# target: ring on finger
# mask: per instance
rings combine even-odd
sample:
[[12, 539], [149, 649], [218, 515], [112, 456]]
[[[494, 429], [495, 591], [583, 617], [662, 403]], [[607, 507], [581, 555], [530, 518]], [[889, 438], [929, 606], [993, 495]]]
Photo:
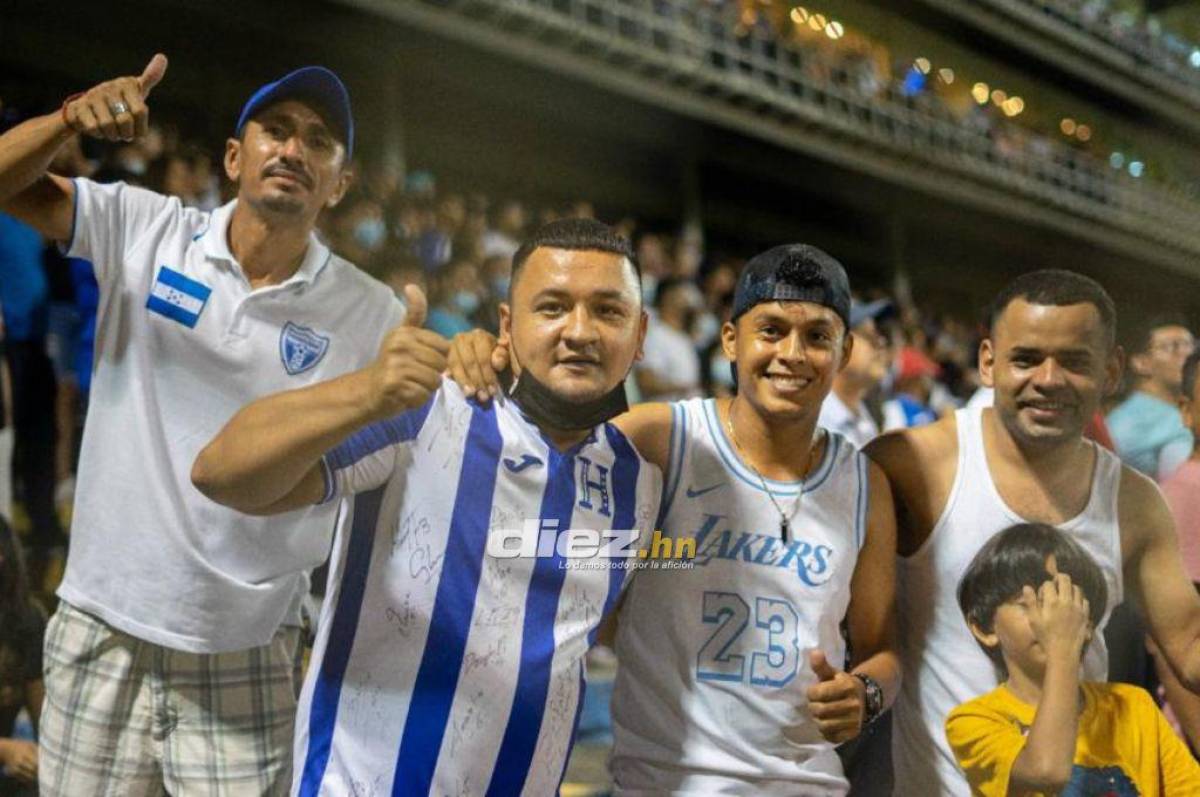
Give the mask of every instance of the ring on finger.
[[123, 101], [116, 101], [110, 105], [110, 110], [114, 116], [116, 116], [128, 112], [128, 107]]

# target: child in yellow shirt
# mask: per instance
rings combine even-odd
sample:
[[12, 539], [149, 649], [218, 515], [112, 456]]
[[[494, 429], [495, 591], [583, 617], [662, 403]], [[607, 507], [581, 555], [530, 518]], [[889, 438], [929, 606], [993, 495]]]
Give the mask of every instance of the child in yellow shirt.
[[957, 707], [946, 717], [946, 735], [975, 795], [1104, 795], [1108, 797], [1200, 796], [1200, 768], [1146, 691], [1130, 685], [1079, 681], [1080, 662], [1106, 604], [1107, 588], [1099, 567], [1077, 543], [1055, 528], [1042, 524], [1019, 524], [999, 533], [978, 552], [959, 585], [958, 601], [972, 632], [1002, 674], [1002, 684], [991, 692]]

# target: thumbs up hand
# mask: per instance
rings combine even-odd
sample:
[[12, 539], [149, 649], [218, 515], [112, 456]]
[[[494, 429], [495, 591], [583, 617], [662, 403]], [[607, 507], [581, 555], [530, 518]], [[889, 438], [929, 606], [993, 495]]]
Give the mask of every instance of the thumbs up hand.
[[807, 696], [810, 711], [823, 737], [828, 741], [836, 744], [855, 738], [861, 731], [865, 717], [866, 695], [865, 685], [860, 679], [830, 665], [822, 651], [814, 649], [810, 654], [810, 664], [819, 681], [807, 689]]
[[372, 421], [389, 418], [404, 411], [422, 406], [441, 384], [442, 374], [446, 367], [449, 342], [438, 334], [421, 327], [426, 317], [427, 303], [424, 293], [417, 286], [407, 285], [404, 290], [408, 311], [404, 322], [390, 331], [385, 337], [376, 360], [368, 367], [368, 408]]
[[154, 55], [139, 75], [122, 77], [102, 83], [81, 94], [68, 99], [63, 105], [62, 116], [68, 127], [81, 134], [110, 141], [132, 141], [148, 131], [148, 109], [145, 101], [153, 89], [164, 77], [168, 63], [167, 58], [160, 53]]

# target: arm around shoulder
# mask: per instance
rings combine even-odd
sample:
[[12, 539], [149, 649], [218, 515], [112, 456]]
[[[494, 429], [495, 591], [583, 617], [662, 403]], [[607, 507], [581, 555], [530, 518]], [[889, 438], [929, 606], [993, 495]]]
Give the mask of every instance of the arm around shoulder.
[[636, 405], [613, 421], [616, 426], [630, 441], [643, 459], [660, 468], [665, 476], [669, 465], [672, 431], [672, 404], [658, 402], [651, 402]]

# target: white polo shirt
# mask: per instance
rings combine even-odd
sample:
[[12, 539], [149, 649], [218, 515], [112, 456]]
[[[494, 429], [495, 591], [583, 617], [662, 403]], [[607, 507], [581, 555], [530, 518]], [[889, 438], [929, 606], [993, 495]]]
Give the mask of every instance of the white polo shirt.
[[299, 601], [307, 586], [307, 570], [321, 563], [330, 547], [338, 506], [313, 507], [273, 517], [249, 517], [208, 500], [193, 487], [189, 475], [196, 456], [237, 410], [258, 397], [327, 380], [367, 364], [375, 357], [383, 335], [403, 318], [403, 309], [390, 290], [332, 253], [313, 235], [298, 272], [281, 284], [253, 290], [226, 242], [234, 202], [208, 213], [182, 206], [178, 200], [120, 183], [106, 185], [76, 179], [75, 222], [67, 254], [92, 261], [100, 288], [94, 375], [81, 452], [68, 562], [58, 596], [121, 630], [150, 642], [190, 652], [221, 652], [266, 644], [281, 624], [299, 622]]

